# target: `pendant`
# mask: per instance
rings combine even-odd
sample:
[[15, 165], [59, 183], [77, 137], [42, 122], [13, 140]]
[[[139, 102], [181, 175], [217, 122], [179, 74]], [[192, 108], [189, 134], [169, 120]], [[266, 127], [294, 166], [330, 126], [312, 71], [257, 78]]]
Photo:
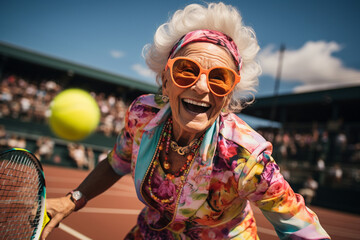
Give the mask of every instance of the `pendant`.
[[164, 161], [163, 165], [166, 170], [170, 169], [170, 163], [166, 161]]

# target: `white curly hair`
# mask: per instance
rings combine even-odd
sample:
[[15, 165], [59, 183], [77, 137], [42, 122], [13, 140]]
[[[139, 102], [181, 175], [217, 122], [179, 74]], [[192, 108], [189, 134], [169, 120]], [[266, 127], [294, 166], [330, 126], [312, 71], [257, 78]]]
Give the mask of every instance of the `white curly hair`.
[[252, 28], [244, 25], [239, 11], [235, 7], [221, 3], [209, 3], [205, 6], [197, 4], [190, 4], [181, 10], [177, 10], [169, 20], [169, 21], [159, 26], [154, 36], [154, 43], [145, 45], [143, 52], [148, 67], [156, 73], [156, 82], [161, 85], [161, 74], [165, 67], [171, 50], [175, 43], [184, 35], [189, 32], [200, 29], [217, 30], [231, 37], [236, 44], [243, 62], [241, 72], [240, 70], [241, 79], [240, 83], [235, 87], [227, 111], [239, 112], [247, 105], [253, 103], [255, 88], [258, 84], [258, 77], [261, 73], [261, 67], [255, 58], [260, 48], [257, 41], [255, 33]]

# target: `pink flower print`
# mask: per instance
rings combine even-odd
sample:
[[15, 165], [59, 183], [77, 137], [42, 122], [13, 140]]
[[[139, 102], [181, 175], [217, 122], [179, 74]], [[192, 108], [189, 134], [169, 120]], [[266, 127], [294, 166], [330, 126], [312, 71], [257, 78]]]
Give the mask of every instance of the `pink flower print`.
[[219, 156], [227, 160], [229, 160], [229, 159], [237, 154], [237, 149], [236, 145], [232, 145], [232, 146], [225, 141], [220, 141], [219, 144]]
[[284, 191], [286, 188], [286, 184], [285, 180], [281, 179], [278, 179], [278, 181], [272, 183], [266, 192], [266, 196], [269, 197], [275, 197], [279, 196], [284, 193]]
[[276, 168], [273, 166], [276, 164], [271, 163], [267, 163], [269, 164], [266, 164], [265, 168], [262, 174], [262, 178], [270, 184], [270, 182], [271, 182], [274, 175], [274, 172]]
[[157, 189], [156, 188], [153, 190], [156, 195], [160, 198], [163, 199], [167, 199], [173, 196], [175, 199], [176, 195], [176, 188], [174, 184], [170, 181], [166, 179], [159, 185]]
[[163, 181], [163, 179], [158, 172], [159, 171], [155, 171], [152, 177], [151, 182], [151, 187], [154, 188], [158, 188], [160, 184], [161, 185]]

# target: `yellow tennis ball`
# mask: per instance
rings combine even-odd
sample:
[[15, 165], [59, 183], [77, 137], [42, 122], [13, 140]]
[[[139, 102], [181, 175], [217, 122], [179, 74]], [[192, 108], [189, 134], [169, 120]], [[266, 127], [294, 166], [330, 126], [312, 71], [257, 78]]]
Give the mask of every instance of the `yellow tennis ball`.
[[75, 89], [68, 89], [61, 92], [54, 98], [50, 105], [50, 112], [49, 123], [51, 128], [55, 135], [67, 140], [76, 141], [83, 139], [90, 135], [97, 127], [100, 119], [100, 111], [97, 103], [93, 97], [87, 92], [83, 90], [73, 88]]

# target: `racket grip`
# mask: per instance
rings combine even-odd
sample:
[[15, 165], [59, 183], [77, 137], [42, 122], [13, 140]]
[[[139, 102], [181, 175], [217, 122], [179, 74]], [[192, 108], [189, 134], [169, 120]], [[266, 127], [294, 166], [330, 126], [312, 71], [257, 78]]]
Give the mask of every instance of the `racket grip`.
[[45, 208], [44, 218], [42, 226], [42, 229], [44, 229], [44, 228], [51, 219], [48, 215], [46, 211], [46, 210]]
[[[43, 232], [43, 231], [45, 227], [51, 219], [48, 215], [46, 211], [46, 206], [45, 208], [43, 219], [43, 221], [40, 234], [44, 233]], [[41, 235], [39, 236], [39, 240], [40, 238]]]

